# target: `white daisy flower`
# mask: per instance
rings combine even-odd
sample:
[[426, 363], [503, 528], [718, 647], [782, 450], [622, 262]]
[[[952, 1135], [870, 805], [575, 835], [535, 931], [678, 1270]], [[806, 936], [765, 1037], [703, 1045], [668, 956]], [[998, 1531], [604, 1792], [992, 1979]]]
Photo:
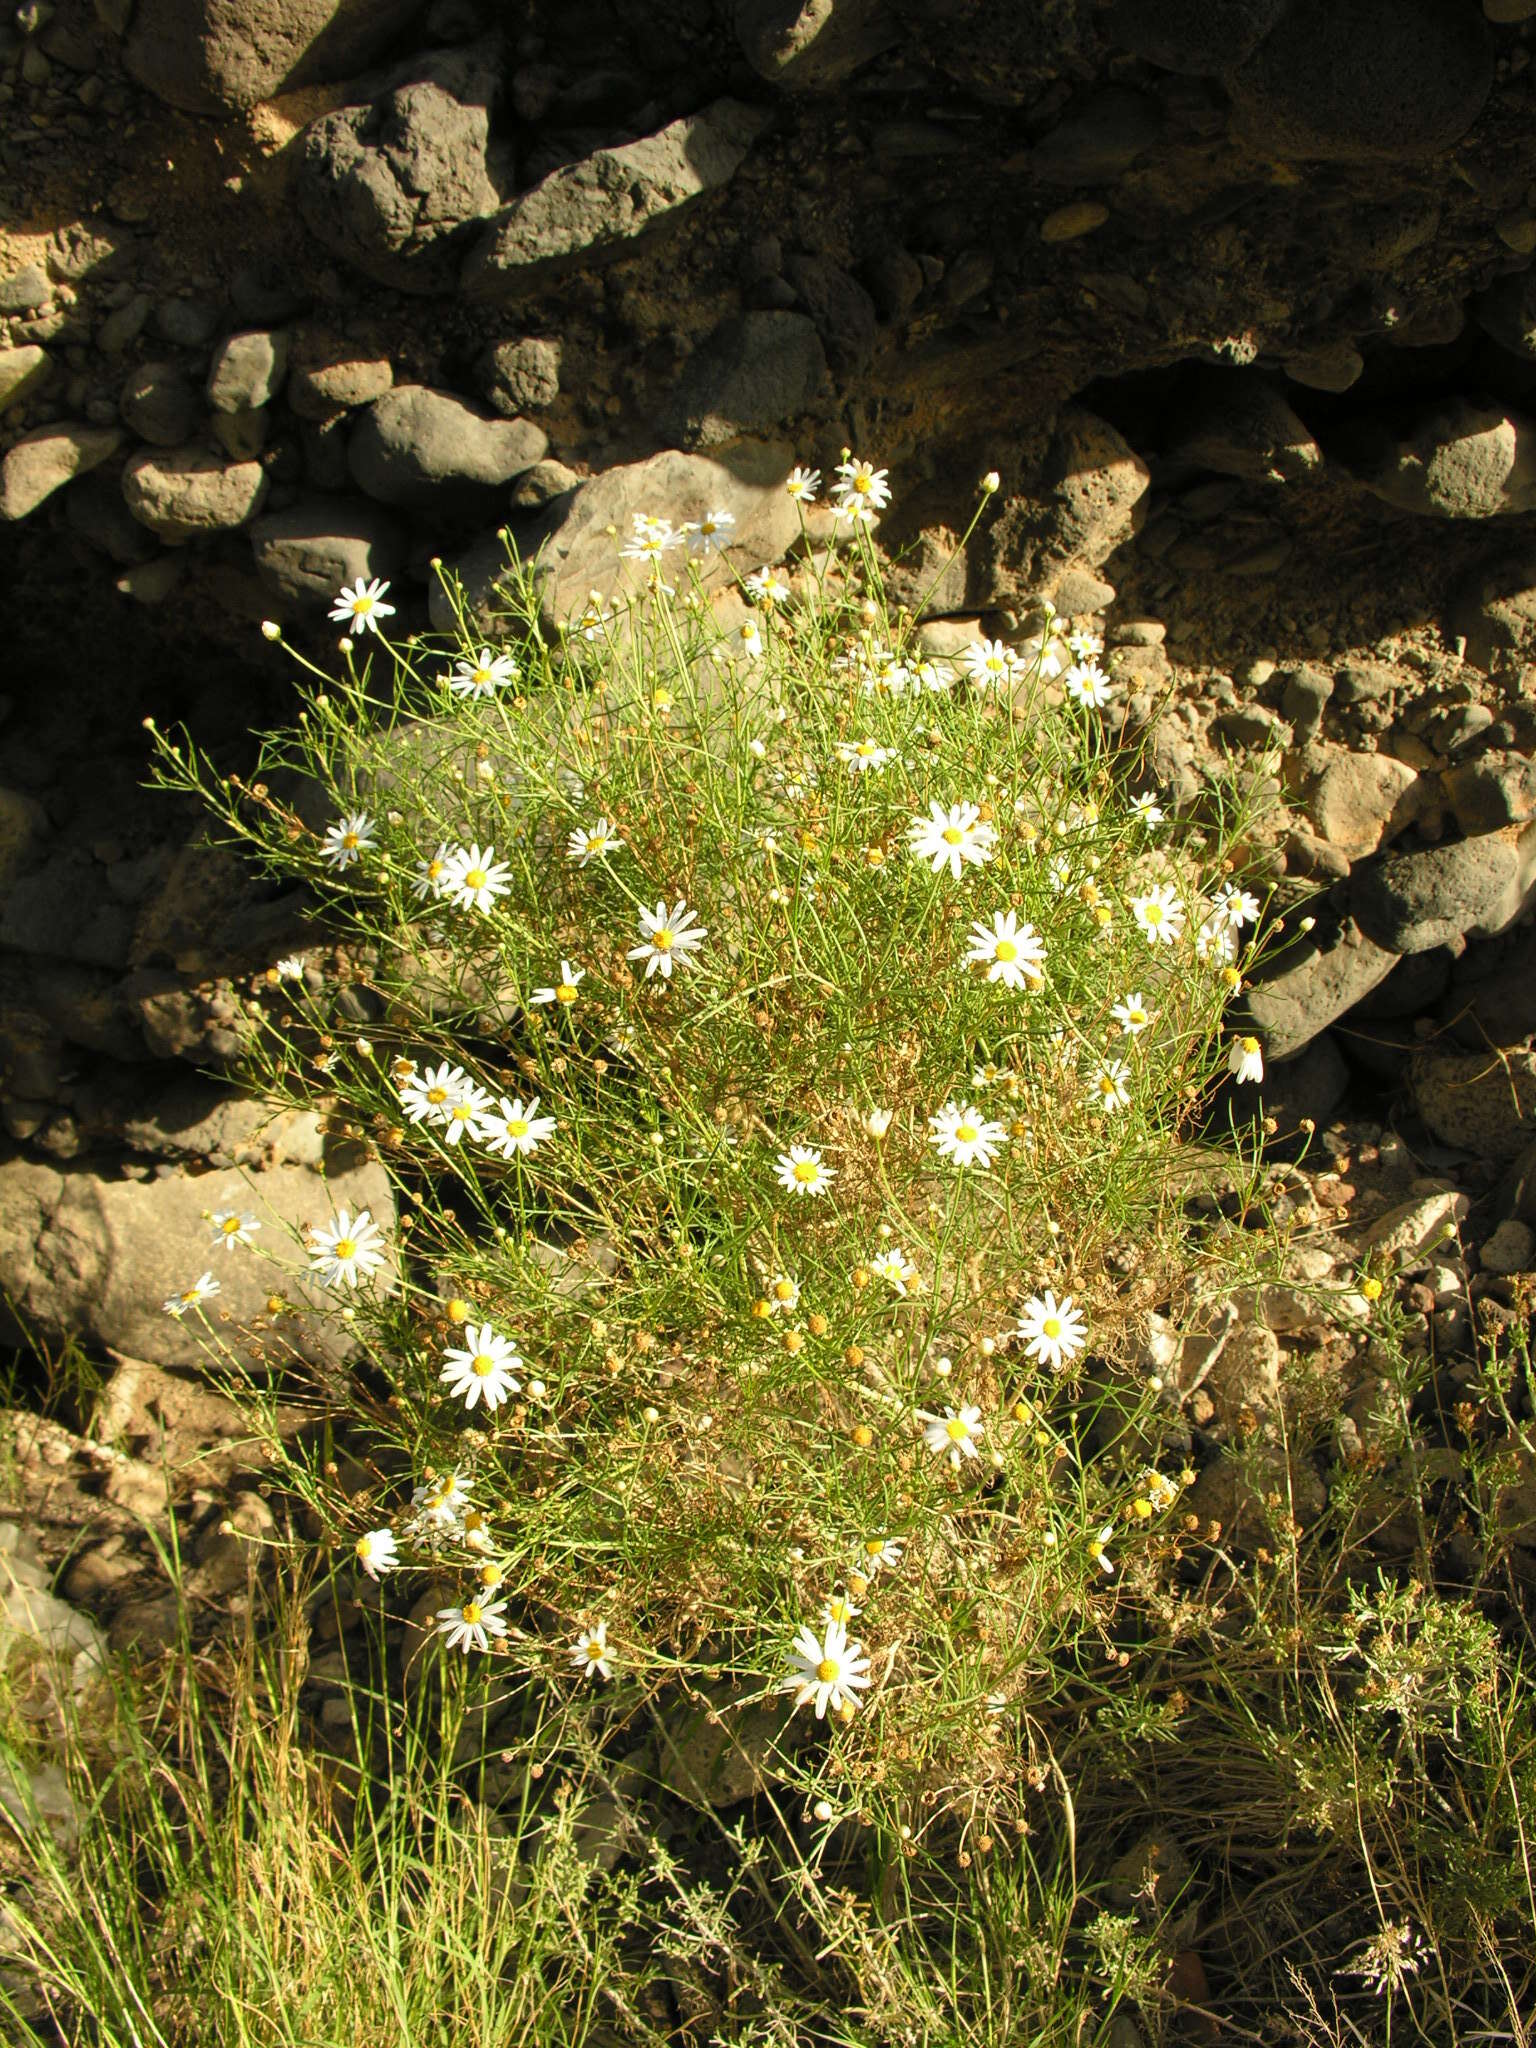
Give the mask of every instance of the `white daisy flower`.
[[198, 1280], [178, 1294], [168, 1298], [162, 1303], [163, 1311], [177, 1320], [221, 1291], [220, 1284], [210, 1270], [202, 1274]]
[[448, 681], [448, 687], [456, 695], [466, 698], [491, 698], [497, 690], [516, 681], [520, 672], [517, 663], [510, 655], [493, 653], [491, 649], [483, 646], [473, 658], [461, 657]]
[[791, 1313], [798, 1307], [801, 1297], [801, 1291], [798, 1282], [791, 1276], [780, 1273], [769, 1283], [767, 1297], [772, 1313]]
[[1129, 1070], [1123, 1060], [1109, 1059], [1100, 1064], [1092, 1078], [1091, 1087], [1097, 1107], [1105, 1114], [1113, 1114], [1130, 1105]]
[[1228, 1070], [1239, 1084], [1262, 1082], [1264, 1075], [1264, 1063], [1261, 1042], [1255, 1037], [1249, 1035], [1236, 1038], [1231, 1047], [1228, 1059]]
[[947, 867], [953, 879], [960, 880], [965, 864], [981, 865], [992, 858], [996, 835], [992, 825], [981, 818], [979, 805], [965, 801], [946, 808], [936, 799], [930, 801], [930, 816], [913, 820], [908, 829], [909, 847], [913, 857], [929, 861], [935, 875]]
[[490, 1638], [504, 1638], [508, 1633], [508, 1625], [502, 1617], [507, 1604], [505, 1600], [486, 1603], [472, 1597], [460, 1607], [450, 1607], [438, 1611], [436, 1618], [438, 1632], [448, 1649], [460, 1649], [467, 1654], [472, 1650], [487, 1652]]
[[960, 659], [969, 680], [979, 687], [1003, 688], [1012, 684], [1023, 671], [1024, 666], [1015, 650], [1000, 639], [973, 640], [961, 653]]
[[1102, 653], [1104, 643], [1101, 635], [1089, 628], [1073, 628], [1066, 636], [1067, 646], [1079, 662], [1093, 661]]
[[812, 1705], [818, 1720], [856, 1703], [856, 1694], [869, 1686], [869, 1662], [861, 1642], [849, 1639], [846, 1624], [830, 1621], [820, 1639], [809, 1625], [801, 1627], [793, 1642], [791, 1670], [780, 1680], [777, 1691], [793, 1694], [795, 1708]]
[[463, 1524], [469, 1505], [470, 1495], [456, 1469], [440, 1476], [432, 1476], [413, 1491], [412, 1504], [423, 1527], [440, 1531], [454, 1531]]
[[865, 1577], [873, 1576], [880, 1569], [895, 1569], [900, 1565], [904, 1548], [902, 1543], [884, 1536], [875, 1536], [862, 1540], [858, 1547], [858, 1562], [860, 1570]]
[[466, 1080], [462, 1089], [438, 1120], [444, 1145], [455, 1146], [465, 1137], [479, 1137], [482, 1123], [490, 1110], [491, 1096], [480, 1084]]
[[479, 1399], [492, 1412], [522, 1389], [515, 1370], [524, 1363], [512, 1343], [487, 1324], [465, 1324], [463, 1347], [447, 1349], [439, 1379], [453, 1395], [464, 1400], [466, 1411], [472, 1411]]
[[929, 693], [938, 694], [946, 693], [952, 689], [955, 678], [953, 669], [950, 665], [931, 658], [925, 658], [912, 665], [911, 677], [915, 686]]
[[420, 902], [441, 896], [444, 878], [451, 858], [451, 849], [445, 841], [438, 845], [434, 854], [421, 861], [412, 882], [412, 895]]
[[1178, 939], [1184, 928], [1185, 910], [1174, 888], [1166, 883], [1154, 886], [1146, 894], [1132, 898], [1131, 907], [1133, 918], [1150, 945], [1171, 944]]
[[381, 1528], [364, 1533], [354, 1544], [354, 1556], [358, 1564], [368, 1577], [377, 1581], [383, 1574], [398, 1567], [400, 1560], [396, 1538], [389, 1528]]
[[1010, 990], [1038, 987], [1043, 977], [1045, 950], [1043, 941], [1030, 923], [1020, 924], [1016, 912], [995, 912], [990, 926], [978, 920], [971, 928], [965, 966], [986, 966], [988, 983], [1002, 982]]
[[1142, 792], [1131, 799], [1129, 808], [1131, 815], [1137, 818], [1149, 832], [1164, 822], [1166, 815], [1159, 802], [1157, 792]]
[[867, 737], [861, 740], [838, 742], [835, 749], [839, 761], [855, 776], [868, 772], [880, 772], [893, 757], [895, 751]]
[[850, 457], [839, 463], [836, 472], [838, 480], [833, 486], [830, 497], [837, 518], [868, 524], [889, 504], [890, 498], [887, 470], [875, 468], [863, 459]]
[[883, 1107], [877, 1107], [869, 1111], [863, 1119], [863, 1125], [868, 1135], [878, 1141], [883, 1139], [888, 1133], [893, 1116], [893, 1110]]
[[207, 1217], [215, 1242], [231, 1252], [238, 1247], [250, 1247], [253, 1242], [253, 1233], [263, 1227], [258, 1218], [239, 1212], [211, 1212]]
[[568, 1652], [570, 1664], [585, 1678], [598, 1677], [606, 1681], [612, 1679], [611, 1652], [607, 1639], [605, 1622], [600, 1620], [589, 1628], [580, 1632]]
[[889, 1286], [899, 1297], [906, 1298], [909, 1287], [918, 1277], [916, 1267], [908, 1261], [903, 1251], [897, 1247], [889, 1247], [870, 1259], [869, 1268], [874, 1276]]
[[638, 513], [633, 516], [631, 539], [619, 550], [624, 559], [644, 560], [656, 565], [668, 550], [683, 544], [683, 535], [674, 531], [670, 520]]
[[865, 644], [853, 656], [835, 665], [855, 670], [860, 674], [862, 692], [866, 695], [884, 698], [894, 698], [904, 695], [911, 679], [911, 670], [894, 651], [877, 645]]
[[1115, 689], [1110, 677], [1093, 661], [1075, 663], [1068, 667], [1064, 680], [1064, 686], [1074, 701], [1085, 709], [1102, 709], [1114, 699]]
[[974, 1460], [980, 1457], [976, 1442], [984, 1433], [981, 1410], [973, 1405], [962, 1405], [958, 1411], [947, 1408], [942, 1416], [920, 1410], [917, 1417], [924, 1424], [923, 1435], [926, 1446], [933, 1452], [946, 1456], [957, 1471], [963, 1459]]
[[560, 980], [554, 985], [535, 989], [531, 998], [533, 1004], [541, 1006], [555, 1004], [567, 1007], [578, 1001], [579, 984], [585, 977], [585, 970], [574, 967], [568, 960], [561, 959]]
[[792, 591], [778, 571], [767, 565], [745, 577], [745, 588], [754, 602], [772, 607], [788, 603]]
[[603, 858], [623, 847], [624, 841], [616, 833], [606, 817], [600, 817], [591, 828], [575, 828], [569, 835], [567, 841], [567, 857], [584, 867], [593, 860]]
[[277, 961], [272, 971], [280, 982], [302, 982], [305, 977], [305, 963], [302, 956], [286, 956]]
[[306, 1242], [314, 1274], [327, 1286], [357, 1287], [384, 1264], [383, 1234], [366, 1208], [354, 1216], [343, 1207], [326, 1225], [310, 1230]]
[[942, 1157], [961, 1167], [976, 1165], [984, 1169], [991, 1166], [997, 1149], [1007, 1142], [1006, 1127], [999, 1121], [987, 1119], [971, 1104], [960, 1105], [951, 1099], [937, 1115], [929, 1118], [930, 1140]]
[[803, 503], [814, 502], [821, 483], [821, 471], [795, 466], [784, 484], [785, 493], [793, 500]]
[[1218, 890], [1214, 910], [1216, 916], [1224, 919], [1235, 929], [1257, 922], [1261, 911], [1260, 899], [1252, 892], [1227, 882]]
[[397, 608], [383, 601], [390, 584], [388, 580], [372, 579], [366, 582], [360, 576], [353, 586], [342, 586], [329, 617], [332, 622], [347, 624], [355, 637], [369, 631], [378, 634], [382, 620], [395, 614]]
[[1026, 1354], [1053, 1370], [1061, 1370], [1087, 1342], [1086, 1321], [1082, 1310], [1074, 1306], [1072, 1297], [1068, 1294], [1058, 1302], [1052, 1290], [1047, 1290], [1042, 1294], [1032, 1296], [1026, 1301], [1015, 1335], [1025, 1342]]
[[1120, 1002], [1112, 1005], [1111, 1014], [1120, 1025], [1123, 1036], [1137, 1036], [1147, 1028], [1151, 1020], [1151, 1014], [1147, 1007], [1143, 996], [1139, 991], [1130, 993]]
[[821, 1150], [795, 1145], [778, 1155], [775, 1169], [777, 1181], [790, 1193], [801, 1196], [819, 1196], [825, 1193], [836, 1175], [834, 1170], [824, 1164]]
[[717, 658], [727, 660], [733, 655], [740, 655], [749, 660], [757, 660], [763, 655], [764, 645], [758, 621], [753, 617], [748, 617], [735, 626], [720, 642], [715, 651]]
[[334, 869], [341, 871], [358, 862], [364, 852], [372, 850], [375, 844], [373, 820], [365, 812], [355, 812], [344, 816], [328, 827], [323, 837], [321, 847], [322, 858]]
[[494, 844], [482, 848], [476, 842], [468, 848], [454, 848], [441, 880], [440, 894], [459, 909], [487, 914], [491, 911], [497, 898], [508, 893], [511, 887], [511, 870], [505, 862], [496, 862]]
[[697, 964], [689, 957], [708, 935], [707, 928], [695, 926], [696, 913], [688, 908], [684, 899], [679, 899], [669, 908], [663, 898], [657, 902], [654, 911], [641, 907], [639, 913], [643, 941], [627, 951], [627, 959], [645, 962], [645, 979], [659, 973], [669, 980], [675, 964], [690, 966]]
[[1113, 1522], [1104, 1525], [1088, 1545], [1088, 1553], [1090, 1557], [1106, 1575], [1112, 1575], [1116, 1568], [1107, 1555], [1107, 1547], [1116, 1534]]
[[717, 509], [703, 515], [698, 521], [685, 523], [681, 530], [690, 552], [706, 556], [723, 546], [736, 522], [734, 516], [729, 510]]
[[400, 1081], [398, 1090], [407, 1118], [414, 1123], [445, 1123], [455, 1104], [463, 1100], [468, 1090], [475, 1085], [460, 1067], [445, 1062], [419, 1073], [414, 1068]]
[[1203, 962], [1223, 965], [1236, 961], [1241, 948], [1240, 928], [1218, 913], [1213, 913], [1202, 922], [1196, 931], [1195, 944], [1196, 958]]
[[530, 1155], [556, 1131], [558, 1122], [551, 1116], [537, 1114], [541, 1097], [536, 1095], [525, 1105], [521, 1098], [511, 1100], [501, 1097], [498, 1111], [481, 1111], [474, 1134], [490, 1150], [508, 1158]]
[[862, 1611], [846, 1594], [833, 1593], [825, 1603], [822, 1614], [823, 1627], [838, 1622], [847, 1628]]

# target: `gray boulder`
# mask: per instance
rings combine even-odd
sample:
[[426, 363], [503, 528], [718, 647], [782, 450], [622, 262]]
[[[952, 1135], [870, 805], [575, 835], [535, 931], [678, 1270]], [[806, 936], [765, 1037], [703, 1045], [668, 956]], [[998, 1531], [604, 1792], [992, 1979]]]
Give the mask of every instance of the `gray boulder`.
[[290, 604], [311, 609], [317, 602], [331, 598], [343, 585], [380, 576], [388, 580], [398, 573], [405, 556], [405, 537], [397, 522], [376, 506], [358, 500], [313, 497], [255, 521], [250, 533], [257, 572], [270, 591]]
[[629, 252], [641, 238], [675, 223], [709, 194], [729, 184], [769, 117], [766, 112], [726, 98], [635, 142], [598, 151], [576, 163], [560, 167], [512, 202], [484, 234], [465, 264], [461, 283], [468, 296], [487, 299], [512, 296], [565, 271], [593, 265]]
[[347, 455], [354, 481], [368, 496], [388, 505], [426, 509], [450, 499], [465, 503], [506, 485], [542, 458], [549, 446], [544, 432], [522, 419], [497, 419], [457, 396], [418, 385], [400, 385], [373, 403], [352, 431]]
[[298, 185], [299, 208], [306, 225], [325, 248], [379, 283], [427, 296], [454, 290], [464, 237], [502, 205], [502, 194], [488, 156], [494, 77], [463, 62], [454, 70], [443, 65], [440, 77], [403, 84], [375, 105], [343, 107], [317, 120], [306, 134]]
[[154, 360], [136, 367], [125, 380], [119, 395], [119, 412], [126, 425], [140, 438], [157, 446], [172, 447], [185, 443], [193, 433], [201, 413], [199, 397], [179, 364]]
[[1279, 1062], [1296, 1053], [1386, 978], [1396, 963], [1396, 952], [1372, 938], [1352, 919], [1321, 921], [1315, 931], [1275, 956], [1271, 972], [1250, 990], [1245, 1005], [1254, 1031], [1263, 1039], [1268, 1058]]
[[1427, 415], [1401, 440], [1375, 434], [1356, 454], [1350, 464], [1363, 487], [1392, 506], [1418, 515], [1454, 519], [1481, 519], [1536, 510], [1536, 420], [1516, 411], [1476, 406], [1455, 398]]
[[1515, 1160], [1536, 1137], [1536, 1056], [1528, 1048], [1494, 1057], [1485, 1049], [1473, 1052], [1449, 1052], [1436, 1047], [1417, 1054], [1410, 1063], [1409, 1078], [1414, 1107], [1432, 1134], [1443, 1142], [1471, 1152], [1482, 1159], [1502, 1162]]
[[1330, 161], [1428, 158], [1446, 149], [1469, 130], [1484, 106], [1493, 78], [1491, 45], [1485, 21], [1458, 0], [1291, 0], [1249, 57], [1227, 76], [1235, 129], [1267, 154]]
[[393, 388], [393, 370], [388, 358], [375, 350], [319, 328], [308, 328], [294, 335], [286, 392], [288, 406], [301, 420], [323, 424], [345, 412], [371, 403]]
[[45, 381], [52, 367], [52, 360], [44, 348], [35, 344], [16, 348], [0, 348], [0, 414], [30, 395]]
[[902, 34], [901, 24], [888, 0], [735, 0], [733, 26], [744, 57], [761, 78], [790, 90], [825, 90], [842, 82], [846, 77], [896, 42]]
[[690, 360], [668, 411], [667, 429], [682, 447], [705, 449], [724, 446], [748, 434], [768, 435], [808, 410], [827, 379], [827, 358], [814, 322], [802, 313], [756, 310], [724, 321]]
[[124, 469], [122, 483], [125, 502], [134, 517], [165, 541], [178, 543], [241, 527], [259, 511], [267, 490], [267, 475], [256, 460], [230, 460], [212, 449], [190, 445], [165, 451], [146, 450], [132, 458]]
[[285, 378], [288, 356], [288, 339], [281, 331], [250, 330], [227, 335], [215, 350], [206, 385], [206, 399], [214, 413], [231, 414], [263, 408], [278, 394]]
[[61, 426], [44, 426], [24, 435], [9, 449], [0, 465], [0, 521], [14, 521], [25, 517], [76, 476], [105, 461], [122, 446], [125, 436], [118, 427], [84, 425], [71, 422]]
[[[720, 509], [732, 513], [731, 556], [751, 567], [780, 560], [799, 535], [796, 509], [781, 487], [795, 459], [783, 445], [745, 442], [719, 457], [671, 452], [606, 470], [563, 498], [521, 534], [524, 559], [537, 557], [543, 630], [556, 633], [583, 609], [594, 589], [605, 599], [644, 585], [643, 565], [623, 560], [619, 551], [637, 513], [663, 514], [677, 525]], [[471, 617], [487, 624], [497, 610], [496, 583], [507, 568], [506, 550], [498, 537], [491, 537], [448, 566], [462, 581]], [[731, 570], [725, 556], [717, 553], [697, 559], [695, 565], [706, 588], [730, 581]], [[433, 624], [447, 630], [454, 614], [435, 586], [431, 596]]]
[[552, 406], [559, 393], [562, 344], [555, 338], [529, 336], [493, 345], [482, 354], [477, 371], [479, 387], [491, 409], [505, 418]]
[[1486, 936], [1504, 930], [1519, 914], [1525, 898], [1520, 852], [1512, 833], [1505, 832], [1389, 855], [1351, 878], [1351, 909], [1362, 931], [1375, 943], [1398, 954], [1412, 954], [1458, 941], [1463, 935]]
[[279, 92], [347, 76], [383, 48], [419, 9], [423, 0], [138, 0], [123, 49], [123, 62], [130, 75], [168, 104], [192, 113], [213, 114], [250, 106]]
[[[283, 1342], [314, 1360], [341, 1355], [346, 1347], [341, 1331], [312, 1312], [327, 1294], [303, 1277], [308, 1263], [295, 1234], [305, 1226], [324, 1223], [336, 1207], [366, 1208], [389, 1236], [394, 1209], [387, 1176], [377, 1163], [323, 1177], [305, 1166], [277, 1165], [255, 1175], [233, 1170], [190, 1175], [174, 1171], [149, 1180], [113, 1180], [85, 1169], [63, 1172], [17, 1158], [0, 1165], [0, 1290], [28, 1326], [54, 1340], [71, 1337], [173, 1367], [204, 1362], [210, 1337], [196, 1313], [177, 1320], [161, 1306], [211, 1270], [221, 1289], [207, 1304], [207, 1321], [215, 1334], [267, 1317], [268, 1296], [279, 1291], [298, 1311], [283, 1320]], [[251, 1250], [227, 1251], [216, 1245], [204, 1212], [232, 1210], [254, 1216], [264, 1225], [256, 1240], [281, 1266]]]

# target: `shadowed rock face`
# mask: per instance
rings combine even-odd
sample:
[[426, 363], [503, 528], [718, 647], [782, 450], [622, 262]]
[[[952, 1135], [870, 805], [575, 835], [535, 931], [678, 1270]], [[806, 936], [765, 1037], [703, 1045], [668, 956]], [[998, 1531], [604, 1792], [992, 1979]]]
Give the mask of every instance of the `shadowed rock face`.
[[138, 0], [123, 52], [129, 74], [171, 105], [200, 115], [250, 106], [277, 93], [345, 76], [379, 52], [419, 11], [422, 0]]

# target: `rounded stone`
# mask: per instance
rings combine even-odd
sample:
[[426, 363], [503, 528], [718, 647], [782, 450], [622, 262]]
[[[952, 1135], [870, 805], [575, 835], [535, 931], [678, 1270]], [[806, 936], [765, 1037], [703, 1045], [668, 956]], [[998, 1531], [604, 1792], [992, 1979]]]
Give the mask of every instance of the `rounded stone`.
[[1399, 954], [1411, 954], [1453, 943], [1463, 935], [1499, 930], [1509, 921], [1511, 894], [1519, 884], [1519, 861], [1515, 849], [1503, 835], [1486, 836], [1389, 856], [1353, 877], [1351, 910], [1362, 931], [1376, 944]]
[[149, 361], [133, 370], [124, 383], [119, 400], [120, 416], [137, 436], [157, 446], [172, 447], [184, 443], [195, 429], [200, 409], [198, 397], [177, 363]]
[[1292, 0], [1279, 22], [1248, 59], [1227, 76], [1235, 126], [1246, 140], [1269, 155], [1337, 161], [1428, 158], [1449, 147], [1470, 129], [1486, 101], [1494, 76], [1487, 25], [1457, 0]]
[[123, 494], [131, 514], [163, 539], [174, 543], [240, 527], [260, 510], [268, 485], [262, 465], [255, 460], [225, 461], [216, 451], [193, 445], [162, 452], [146, 450], [130, 460], [123, 473]]
[[353, 431], [347, 452], [354, 481], [369, 496], [385, 504], [425, 507], [437, 503], [442, 492], [463, 496], [504, 486], [539, 460], [547, 450], [547, 436], [525, 420], [491, 418], [460, 398], [419, 385], [402, 385], [375, 401]]

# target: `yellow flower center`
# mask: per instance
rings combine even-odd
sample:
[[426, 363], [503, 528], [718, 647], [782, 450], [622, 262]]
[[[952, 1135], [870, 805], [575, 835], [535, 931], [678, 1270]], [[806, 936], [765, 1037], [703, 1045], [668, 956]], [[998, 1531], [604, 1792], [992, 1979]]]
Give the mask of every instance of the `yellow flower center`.
[[557, 987], [556, 994], [557, 1001], [563, 1004], [572, 1004], [578, 999], [578, 991], [575, 984], [568, 982], [563, 982]]
[[958, 1443], [967, 1439], [970, 1433], [968, 1425], [961, 1419], [956, 1416], [945, 1423], [945, 1434], [952, 1443]]
[[355, 616], [364, 616], [372, 610], [375, 601], [372, 596], [364, 594], [355, 597], [352, 601], [351, 608]]
[[801, 1161], [793, 1165], [793, 1177], [800, 1185], [811, 1185], [818, 1179], [820, 1171], [819, 1165], [813, 1161]]
[[468, 1624], [473, 1625], [479, 1622], [482, 1616], [482, 1607], [477, 1601], [470, 1601], [464, 1605], [461, 1611], [463, 1621]]
[[1147, 1020], [1147, 1013], [1139, 1007], [1131, 1007], [1128, 1011], [1128, 1021], [1135, 1025], [1143, 1025]]
[[1144, 908], [1144, 916], [1146, 923], [1154, 925], [1160, 923], [1163, 917], [1163, 908], [1160, 903], [1153, 902], [1147, 904]]
[[1118, 1084], [1112, 1076], [1105, 1075], [1100, 1078], [1100, 1091], [1107, 1097], [1113, 1097], [1118, 1092]]
[[665, 952], [670, 950], [674, 942], [674, 933], [669, 927], [663, 927], [654, 933], [651, 942], [653, 950], [660, 952]]
[[824, 1683], [831, 1683], [838, 1678], [840, 1671], [840, 1664], [835, 1658], [822, 1658], [816, 1668], [817, 1679]]
[[885, 1546], [883, 1539], [866, 1540], [863, 1547], [867, 1557], [876, 1558], [882, 1553]]
[[1052, 1341], [1059, 1339], [1062, 1333], [1062, 1325], [1060, 1319], [1055, 1317], [1047, 1317], [1042, 1324], [1043, 1334]]
[[1260, 1051], [1260, 1043], [1255, 1037], [1245, 1036], [1239, 1042], [1244, 1055], [1254, 1055]]
[[473, 1107], [465, 1102], [454, 1105], [450, 1113], [451, 1120], [459, 1122], [466, 1122], [471, 1120], [475, 1113]]
[[359, 834], [350, 831], [342, 835], [341, 845], [345, 848], [351, 850], [357, 849], [359, 842]]
[[481, 684], [491, 680], [492, 672], [489, 668], [477, 665], [473, 670], [472, 679], [476, 684]]
[[1019, 949], [1014, 940], [1002, 939], [995, 942], [995, 957], [998, 961], [1007, 964], [1017, 960]]
[[334, 1256], [339, 1260], [350, 1260], [356, 1254], [357, 1246], [355, 1239], [344, 1237], [337, 1241], [334, 1247]]
[[476, 867], [467, 870], [463, 878], [466, 886], [472, 890], [477, 891], [485, 887], [487, 879], [486, 873], [484, 869]]
[[828, 1614], [832, 1620], [846, 1624], [851, 1617], [850, 1609], [847, 1602], [839, 1598], [835, 1598], [828, 1603]]
[[797, 1290], [793, 1282], [785, 1279], [774, 1282], [773, 1293], [776, 1299], [780, 1301], [793, 1301], [796, 1297]]
[[507, 1120], [506, 1127], [507, 1135], [514, 1138], [521, 1138], [527, 1135], [530, 1127], [528, 1119], [516, 1118]]
[[967, 1144], [975, 1142], [979, 1135], [977, 1127], [969, 1123], [962, 1123], [956, 1126], [954, 1135], [957, 1140]]
[[852, 479], [852, 486], [855, 491], [861, 494], [867, 494], [872, 486], [872, 475], [866, 471], [861, 471]]
[[952, 846], [962, 844], [965, 835], [961, 828], [951, 826], [944, 829], [941, 835], [944, 842]]
[[471, 1359], [471, 1371], [479, 1377], [487, 1377], [496, 1370], [496, 1361], [492, 1356], [486, 1353], [478, 1353]]
[[426, 1100], [434, 1106], [439, 1105], [448, 1100], [448, 1090], [441, 1086], [435, 1086], [426, 1090]]
[[227, 1218], [221, 1226], [222, 1233], [229, 1238], [240, 1234], [242, 1226], [239, 1218]]

